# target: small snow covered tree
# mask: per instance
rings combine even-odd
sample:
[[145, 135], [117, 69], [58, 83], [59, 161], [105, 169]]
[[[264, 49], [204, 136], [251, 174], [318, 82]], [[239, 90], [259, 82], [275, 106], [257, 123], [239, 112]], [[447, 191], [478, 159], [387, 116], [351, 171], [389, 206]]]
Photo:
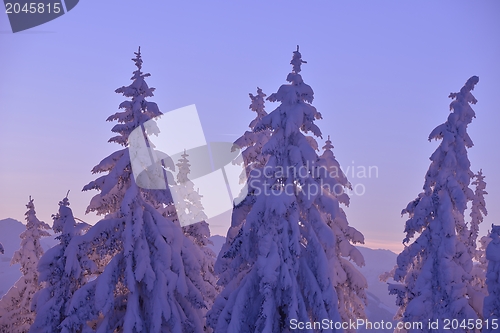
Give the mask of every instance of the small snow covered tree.
[[25, 214], [27, 223], [25, 231], [19, 236], [22, 240], [20, 249], [14, 253], [11, 264], [19, 263], [21, 267], [22, 276], [6, 294], [0, 299], [0, 332], [19, 333], [27, 333], [35, 317], [35, 313], [31, 311], [31, 302], [35, 293], [40, 290], [42, 286], [39, 281], [39, 276], [37, 266], [40, 258], [44, 252], [41, 246], [40, 241], [41, 237], [51, 236], [46, 230], [51, 228], [50, 226], [36, 217], [35, 207], [33, 201], [35, 201], [31, 198], [26, 206], [28, 210]]
[[[263, 146], [268, 142], [271, 134], [271, 129], [267, 128], [258, 130], [255, 129], [256, 125], [268, 114], [265, 110], [265, 99], [266, 95], [261, 88], [257, 87], [257, 95], [249, 94], [251, 101], [249, 109], [256, 112], [256, 116], [249, 124], [250, 131], [247, 131], [234, 142], [233, 150], [238, 149], [242, 149], [242, 161], [235, 161], [242, 163], [244, 167], [240, 179], [240, 183], [247, 182], [250, 187], [246, 186], [245, 190], [252, 191], [250, 186], [252, 182], [249, 178], [255, 175], [250, 171], [258, 169], [260, 174], [270, 155], [262, 153]], [[231, 221], [231, 225], [227, 233], [226, 240], [221, 249], [216, 264], [216, 272], [221, 275], [219, 284], [224, 285], [225, 277], [226, 267], [232, 260], [224, 258], [224, 254], [230, 247], [234, 239], [238, 234], [242, 224], [250, 210], [252, 204], [251, 195], [233, 208]]]
[[4, 249], [2, 244], [0, 242], [0, 254], [4, 254]]
[[[340, 207], [338, 213], [334, 218], [331, 214], [325, 214], [327, 222], [334, 234], [336, 239], [335, 251], [325, 248], [329, 261], [329, 265], [338, 297], [339, 301], [339, 309], [342, 321], [345, 322], [355, 321], [360, 318], [366, 318], [364, 307], [367, 302], [365, 290], [368, 287], [366, 279], [354, 266], [350, 261], [354, 262], [358, 267], [362, 267], [365, 263], [362, 254], [353, 244], [359, 243], [364, 244], [364, 236], [357, 230], [349, 225], [344, 209]], [[333, 153], [333, 146], [329, 135], [319, 162], [320, 170], [327, 173], [323, 178], [328, 181], [324, 186], [342, 205], [349, 206], [350, 199], [346, 191], [352, 189], [351, 185], [348, 181]], [[355, 332], [347, 328], [346, 332]]]
[[[217, 333], [292, 332], [294, 320], [305, 322], [320, 321], [327, 318], [336, 322], [341, 321], [334, 281], [329, 265], [329, 258], [335, 256], [336, 239], [326, 220], [327, 213], [333, 221], [340, 215], [338, 198], [322, 186], [327, 174], [318, 172], [318, 156], [315, 151], [317, 144], [313, 138], [303, 135], [310, 131], [316, 136], [321, 137], [321, 131], [313, 122], [322, 116], [312, 105], [313, 93], [311, 87], [304, 83], [300, 74], [303, 61], [297, 48], [291, 62], [293, 69], [286, 79], [290, 84], [282, 85], [268, 100], [281, 102], [280, 106], [260, 120], [254, 130], [258, 132], [269, 128], [271, 136], [262, 149], [262, 154], [267, 155], [266, 165], [261, 169], [251, 170], [248, 180], [248, 194], [242, 204], [247, 208], [233, 214], [233, 226], [235, 217], [242, 223], [240, 230], [222, 256], [227, 262], [222, 266], [221, 283], [224, 288], [208, 315], [208, 322]], [[317, 326], [306, 331], [323, 332], [333, 332], [333, 328], [322, 329]]]
[[60, 234], [55, 238], [59, 240], [59, 244], [48, 250], [41, 258], [38, 264], [39, 276], [39, 282], [45, 282], [44, 288], [37, 292], [34, 297], [32, 303], [32, 309], [37, 313], [34, 322], [31, 326], [29, 333], [57, 333], [61, 332], [61, 323], [65, 319], [70, 299], [75, 291], [85, 283], [87, 277], [83, 273], [88, 270], [71, 271], [68, 275], [65, 270], [67, 263], [66, 250], [70, 242], [75, 235], [81, 234], [90, 226], [85, 223], [77, 223], [74, 218], [72, 211], [69, 207], [69, 201], [66, 196], [59, 204], [59, 210], [57, 214], [53, 215], [53, 229], [55, 233]]
[[[403, 210], [401, 214], [408, 214], [410, 218], [406, 221], [405, 230], [406, 236], [402, 243], [406, 244], [419, 233], [418, 237], [399, 254], [393, 279], [400, 284], [389, 284], [390, 294], [397, 294], [397, 304], [400, 308], [396, 317], [405, 322], [425, 322], [439, 320], [440, 329], [431, 332], [444, 332], [443, 319], [465, 320], [478, 318], [476, 311], [468, 304], [468, 287], [471, 281], [472, 259], [464, 242], [469, 231], [465, 223], [464, 214], [468, 202], [473, 199], [475, 193], [468, 187], [473, 176], [466, 150], [474, 145], [467, 132], [467, 126], [476, 115], [469, 104], [477, 102], [471, 92], [479, 79], [473, 75], [458, 93], [449, 94], [453, 100], [450, 106], [451, 111], [446, 122], [438, 126], [431, 133], [428, 138], [442, 141], [430, 158], [431, 163], [426, 175], [422, 193]], [[423, 332], [430, 332], [429, 328], [424, 325]], [[464, 328], [459, 328], [454, 332], [465, 332]]]
[[[174, 189], [176, 194], [174, 197], [179, 199], [175, 202], [176, 212], [176, 218], [179, 222], [180, 225], [186, 228], [193, 224], [201, 221], [204, 223], [196, 225], [199, 226], [203, 225], [203, 229], [208, 231], [208, 235], [204, 232], [197, 234], [197, 239], [198, 243], [204, 243], [206, 239], [210, 237], [208, 225], [205, 221], [208, 218], [204, 212], [204, 208], [201, 202], [202, 197], [199, 193], [199, 189], [197, 190], [194, 189], [194, 183], [189, 178], [190, 170], [190, 166], [188, 158], [189, 155], [184, 151], [177, 164], [178, 169], [177, 178], [177, 185]], [[194, 227], [190, 229], [199, 229]]]
[[486, 249], [489, 244], [491, 241], [490, 233], [487, 234], [487, 235], [480, 238], [479, 240], [479, 244], [478, 251], [480, 254], [479, 253], [478, 258], [479, 264], [483, 267], [485, 272], [487, 268], [486, 252]]
[[202, 310], [205, 316], [206, 310], [210, 308], [218, 293], [217, 279], [214, 272], [215, 254], [208, 246], [212, 243], [210, 239], [210, 231], [208, 223], [204, 220], [208, 219], [204, 212], [204, 208], [201, 202], [202, 197], [199, 193], [199, 189], [195, 191], [193, 182], [189, 179], [190, 169], [188, 154], [184, 152], [176, 165], [178, 166], [176, 193], [175, 198], [179, 198], [175, 202], [176, 211], [175, 219], [179, 220], [185, 235], [195, 244], [199, 247], [201, 256], [198, 259], [202, 268], [200, 273], [205, 283], [205, 299], [206, 309]]
[[[147, 101], [153, 94], [154, 88], [150, 88], [144, 80], [150, 75], [141, 71], [143, 62], [139, 51], [133, 60], [137, 68], [134, 72], [129, 86], [121, 87], [115, 91], [131, 99], [121, 103], [120, 108], [125, 110], [108, 118], [109, 121], [118, 120], [112, 131], [119, 134], [109, 140], [125, 146], [102, 160], [91, 172], [105, 174], [85, 186], [84, 190], [96, 189], [100, 191], [91, 201], [87, 210], [106, 215], [83, 235], [75, 236], [68, 245], [66, 273], [83, 268], [79, 266], [78, 253], [92, 248], [100, 255], [109, 259], [101, 274], [78, 289], [74, 294], [62, 325], [62, 332], [112, 332], [116, 333], [203, 332], [203, 310], [205, 306], [206, 286], [201, 274], [202, 268], [198, 260], [202, 255], [198, 247], [183, 234], [182, 228], [163, 216], [158, 210], [173, 202], [169, 190], [147, 190], [138, 186], [132, 173], [129, 145], [129, 136], [135, 128], [141, 127], [145, 138], [156, 130], [150, 121], [161, 114], [156, 103]], [[169, 162], [165, 158], [157, 171], [167, 173], [164, 167]], [[145, 131], [145, 122], [149, 124]]]
[[491, 240], [486, 250], [486, 257], [488, 261], [488, 267], [486, 277], [486, 282], [488, 291], [488, 295], [484, 300], [484, 308], [483, 312], [484, 322], [488, 323], [488, 327], [484, 327], [483, 331], [484, 333], [497, 332], [500, 330], [500, 257], [500, 226], [492, 225], [491, 235], [490, 233]]
[[478, 252], [476, 253], [478, 233], [479, 233], [479, 225], [483, 222], [484, 218], [488, 213], [486, 207], [485, 199], [484, 196], [488, 194], [485, 189], [486, 189], [486, 182], [484, 181], [484, 177], [481, 170], [472, 177], [475, 178], [472, 183], [475, 187], [474, 195], [472, 199], [472, 203], [470, 216], [471, 218], [470, 227], [470, 231], [468, 239], [468, 244], [471, 256], [477, 259]]
[[[486, 274], [487, 264], [485, 250], [486, 252], [486, 245], [483, 239], [479, 240], [481, 244], [478, 249], [477, 243], [479, 227], [487, 213], [486, 205], [484, 196], [489, 193], [485, 192], [486, 184], [481, 169], [473, 178], [472, 185], [476, 185], [472, 201], [470, 217], [471, 217], [469, 235], [465, 241], [468, 247], [470, 254], [474, 261], [472, 272], [471, 270], [472, 279], [468, 289], [469, 302], [476, 311], [480, 317], [482, 316], [484, 299], [487, 293], [486, 284]], [[489, 240], [489, 237], [484, 238]]]

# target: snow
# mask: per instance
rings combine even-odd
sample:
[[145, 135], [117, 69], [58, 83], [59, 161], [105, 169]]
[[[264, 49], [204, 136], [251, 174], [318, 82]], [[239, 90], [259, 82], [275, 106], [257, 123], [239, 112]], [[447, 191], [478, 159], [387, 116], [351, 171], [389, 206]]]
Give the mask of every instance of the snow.
[[[483, 316], [485, 320], [492, 320], [500, 318], [500, 226], [492, 225], [492, 229], [490, 235], [491, 239], [486, 249], [486, 258], [489, 262], [486, 274], [486, 282], [488, 294], [484, 300]], [[490, 328], [490, 330], [484, 330], [485, 333], [498, 331]]]
[[[431, 157], [431, 164], [425, 178], [424, 191], [403, 210], [403, 214], [408, 214], [409, 218], [406, 223], [405, 230], [406, 236], [402, 243], [409, 244], [398, 257], [394, 275], [395, 284], [389, 284], [389, 292], [397, 296], [397, 303], [400, 307], [396, 318], [408, 322], [451, 319], [476, 319], [481, 317], [476, 308], [468, 304], [477, 302], [471, 288], [472, 255], [475, 250], [475, 238], [477, 234], [475, 229], [482, 219], [476, 212], [482, 210], [477, 206], [481, 199], [482, 184], [477, 186], [475, 194], [469, 187], [472, 175], [466, 149], [472, 147], [472, 142], [466, 132], [468, 126], [475, 114], [469, 104], [477, 102], [470, 92], [478, 81], [477, 77], [473, 76], [466, 83], [459, 93], [449, 94], [453, 100], [450, 106], [452, 111], [445, 123], [435, 128], [428, 138], [442, 141]], [[465, 222], [464, 213], [470, 200], [475, 204], [472, 228], [468, 228]], [[415, 234], [419, 234], [414, 241], [410, 243]], [[461, 327], [455, 332], [465, 332]], [[424, 332], [428, 332], [430, 328], [424, 328]]]
[[69, 302], [75, 290], [81, 286], [89, 276], [83, 276], [81, 270], [73, 271], [69, 274], [64, 274], [67, 261], [65, 251], [73, 237], [83, 232], [89, 228], [89, 225], [82, 223], [77, 223], [74, 218], [72, 211], [69, 207], [69, 201], [66, 196], [59, 204], [59, 210], [57, 214], [53, 215], [53, 230], [59, 234], [56, 238], [60, 243], [47, 251], [40, 259], [38, 265], [39, 276], [38, 281], [43, 284], [43, 288], [35, 294], [31, 306], [36, 313], [35, 321], [30, 328], [30, 333], [50, 333], [61, 332], [60, 325], [65, 317]]
[[51, 235], [46, 231], [51, 228], [44, 222], [38, 219], [35, 211], [34, 200], [30, 197], [29, 203], [25, 206], [29, 209], [25, 214], [27, 223], [26, 230], [21, 233], [21, 246], [19, 250], [15, 252], [10, 263], [15, 264], [19, 263], [22, 275], [19, 279], [2, 298], [0, 301], [0, 331], [4, 332], [21, 333], [27, 332], [34, 320], [34, 313], [31, 308], [31, 302], [35, 293], [41, 289], [41, 285], [38, 281], [38, 274], [37, 265], [40, 258], [44, 252], [40, 243], [40, 239]]

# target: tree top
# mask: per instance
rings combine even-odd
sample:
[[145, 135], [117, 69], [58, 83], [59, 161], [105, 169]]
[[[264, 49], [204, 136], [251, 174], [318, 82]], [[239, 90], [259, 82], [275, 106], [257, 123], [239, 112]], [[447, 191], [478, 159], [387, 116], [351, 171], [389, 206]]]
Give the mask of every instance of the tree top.
[[323, 147], [324, 150], [332, 151], [330, 150], [334, 148], [334, 146], [332, 144], [331, 140], [330, 139], [330, 135], [328, 135], [328, 139], [326, 141], [324, 146]]
[[301, 64], [306, 63], [308, 63], [307, 62], [303, 60], [302, 61], [301, 54], [299, 51], [299, 45], [297, 45], [297, 50], [293, 52], [293, 56], [291, 61], [290, 64], [291, 64], [293, 68], [292, 72], [298, 74], [301, 70]]
[[465, 84], [461, 89], [459, 93], [450, 93], [449, 98], [456, 99], [457, 101], [461, 101], [468, 102], [474, 104], [478, 102], [470, 92], [474, 89], [475, 85], [479, 82], [479, 77], [477, 76], [472, 76], [467, 80]]

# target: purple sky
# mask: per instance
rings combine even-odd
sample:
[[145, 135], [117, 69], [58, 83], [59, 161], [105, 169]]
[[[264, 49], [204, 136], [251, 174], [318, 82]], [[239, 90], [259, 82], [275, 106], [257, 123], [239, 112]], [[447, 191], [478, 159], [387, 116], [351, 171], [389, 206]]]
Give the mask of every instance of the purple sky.
[[[82, 193], [80, 188], [95, 178], [89, 170], [119, 146], [108, 142], [113, 124], [104, 121], [124, 99], [113, 90], [128, 83], [134, 69], [131, 59], [140, 44], [146, 72], [152, 73], [147, 83], [157, 89], [153, 99], [164, 112], [195, 103], [208, 141], [233, 141], [245, 131], [254, 114], [248, 110], [248, 92], [255, 93], [257, 85], [268, 95], [277, 91], [291, 69], [289, 62], [298, 43], [306, 63], [302, 68], [303, 79], [316, 91], [314, 104], [325, 119], [316, 122], [324, 134], [321, 146], [329, 133], [335, 147], [334, 152], [344, 168], [377, 166], [379, 177], [361, 178], [348, 174], [351, 182], [365, 187], [365, 195], [351, 197], [351, 206], [347, 211], [349, 222], [365, 234], [368, 246], [400, 250], [405, 219], [399, 213], [420, 192], [431, 155], [438, 143], [426, 141], [430, 130], [445, 121], [449, 111], [449, 93], [458, 91], [471, 75], [481, 77], [475, 91], [477, 117], [468, 129], [475, 146], [468, 151], [473, 171], [483, 169], [487, 184], [487, 204], [489, 212], [482, 229], [484, 234], [492, 223], [500, 223], [499, 129], [500, 117], [497, 98], [500, 87], [500, 19], [500, 2], [495, 0], [398, 2], [392, 1], [317, 1], [307, 4], [296, 1], [256, 1], [248, 2], [210, 1], [185, 3], [160, 1], [139, 2], [86, 0], [81, 2], [69, 13], [51, 22], [24, 32], [12, 35], [5, 12], [0, 13], [0, 157], [0, 219], [10, 217], [22, 220], [29, 194], [34, 197], [39, 219], [51, 223], [50, 215], [57, 211], [57, 203], [71, 189], [70, 200], [76, 217], [95, 223], [99, 218], [83, 212], [95, 192]], [[211, 224], [213, 233], [225, 235], [224, 219], [219, 219]], [[268, 113], [277, 107], [277, 103], [267, 103]]]

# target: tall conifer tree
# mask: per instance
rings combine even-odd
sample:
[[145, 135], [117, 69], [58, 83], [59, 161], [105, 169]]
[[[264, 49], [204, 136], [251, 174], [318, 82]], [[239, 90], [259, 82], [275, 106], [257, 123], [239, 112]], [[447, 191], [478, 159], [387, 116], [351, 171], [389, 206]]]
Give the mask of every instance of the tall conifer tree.
[[[119, 135], [108, 140], [124, 146], [94, 166], [92, 173], [106, 173], [85, 186], [84, 190], [99, 190], [98, 194], [93, 197], [87, 210], [106, 216], [83, 235], [74, 237], [68, 247], [74, 249], [91, 249], [109, 260], [100, 275], [77, 290], [72, 298], [66, 319], [62, 323], [64, 332], [68, 333], [82, 330], [86, 332], [140, 332], [157, 333], [161, 332], [196, 333], [203, 331], [204, 321], [202, 310], [205, 306], [205, 283], [200, 273], [202, 269], [198, 260], [200, 249], [185, 236], [180, 226], [163, 216], [159, 210], [173, 202], [169, 190], [147, 190], [138, 186], [132, 173], [129, 145], [129, 136], [134, 129], [141, 127], [145, 138], [153, 132], [158, 133], [159, 129], [150, 121], [161, 114], [157, 104], [146, 100], [153, 95], [154, 88], [150, 88], [145, 80], [149, 75], [142, 72], [142, 58], [139, 50], [133, 60], [137, 68], [133, 73], [131, 84], [115, 90], [129, 99], [120, 104], [121, 111], [109, 117], [108, 121], [119, 121], [111, 130]], [[148, 171], [166, 174], [165, 165], [173, 167], [173, 163], [168, 164], [165, 158], [163, 165], [155, 165], [156, 169]], [[78, 265], [77, 250], [69, 260], [73, 265]], [[146, 171], [141, 177], [154, 175]], [[149, 141], [148, 148], [154, 149]], [[67, 267], [67, 273], [74, 267]], [[148, 179], [140, 178], [143, 183]]]
[[[398, 257], [394, 280], [400, 284], [389, 284], [390, 293], [397, 295], [397, 303], [400, 307], [397, 317], [406, 322], [417, 322], [440, 321], [440, 329], [436, 332], [445, 332], [443, 325], [445, 319], [455, 319], [460, 320], [477, 319], [478, 315], [468, 302], [468, 288], [471, 282], [472, 259], [465, 240], [471, 233], [466, 224], [464, 215], [468, 202], [474, 198], [474, 193], [469, 186], [473, 175], [467, 153], [467, 149], [472, 147], [473, 143], [466, 130], [476, 114], [470, 105], [477, 102], [471, 92], [479, 80], [477, 76], [472, 76], [458, 93], [452, 93], [449, 97], [453, 99], [450, 105], [451, 112], [446, 122], [435, 128], [429, 136], [429, 140], [435, 139], [441, 141], [437, 149], [430, 157], [431, 163], [426, 175], [423, 190], [401, 213], [410, 215], [405, 227], [406, 236], [403, 243], [408, 244]], [[423, 332], [431, 332], [429, 328], [424, 325]], [[454, 332], [465, 332], [464, 328], [459, 328]]]

